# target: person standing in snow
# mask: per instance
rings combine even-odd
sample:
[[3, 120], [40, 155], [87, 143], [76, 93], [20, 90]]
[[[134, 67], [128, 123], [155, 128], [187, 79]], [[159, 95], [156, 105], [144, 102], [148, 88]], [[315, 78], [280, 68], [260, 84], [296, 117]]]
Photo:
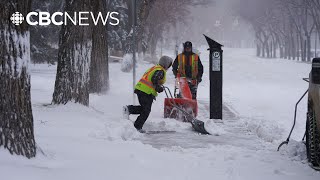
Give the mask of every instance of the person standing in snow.
[[192, 96], [193, 99], [196, 99], [197, 95], [197, 91], [198, 85], [202, 80], [203, 70], [203, 66], [198, 55], [192, 52], [192, 44], [190, 41], [186, 41], [183, 45], [184, 49], [182, 53], [177, 56], [172, 66], [173, 72], [176, 78], [178, 77], [176, 76], [184, 77], [188, 79], [188, 83]]
[[129, 119], [129, 114], [139, 114], [133, 126], [140, 132], [146, 132], [142, 128], [148, 117], [151, 111], [151, 108], [153, 101], [159, 93], [163, 92], [164, 90], [162, 85], [166, 82], [166, 71], [171, 67], [173, 59], [167, 56], [160, 57], [160, 59], [158, 64], [152, 67], [146, 71], [140, 81], [136, 84], [134, 92], [137, 96], [139, 101], [139, 106], [132, 105], [124, 106], [123, 109], [124, 118]]

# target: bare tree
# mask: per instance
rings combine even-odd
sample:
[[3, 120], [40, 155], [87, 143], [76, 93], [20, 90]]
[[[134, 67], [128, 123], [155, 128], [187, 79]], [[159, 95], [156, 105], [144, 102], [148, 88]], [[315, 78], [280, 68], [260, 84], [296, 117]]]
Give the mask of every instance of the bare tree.
[[320, 6], [319, 1], [315, 0], [311, 1], [307, 0], [276, 0], [266, 1], [260, 0], [256, 1], [252, 0], [241, 0], [238, 11], [241, 17], [242, 17], [252, 24], [256, 34], [257, 44], [257, 55], [264, 57], [276, 57], [278, 47], [280, 50], [280, 58], [295, 59], [301, 57], [302, 61], [311, 61], [311, 36], [319, 22], [319, 9], [315, 8]]
[[207, 0], [181, 0], [177, 1], [167, 0], [162, 0], [160, 1], [156, 1], [151, 8], [144, 27], [144, 41], [149, 43], [148, 48], [150, 52], [152, 57], [154, 58], [157, 45], [159, 41], [162, 41], [164, 35], [169, 29], [173, 27], [178, 23], [184, 26], [188, 26], [187, 24], [187, 20], [189, 17], [191, 7], [199, 6], [203, 6], [208, 4], [211, 2]]
[[30, 97], [30, 76], [28, 68], [28, 65], [30, 61], [30, 35], [27, 24], [24, 22], [20, 25], [15, 25], [9, 21], [12, 12], [19, 12], [26, 15], [30, 10], [31, 0], [2, 0], [0, 3], [0, 39], [1, 37], [0, 46], [0, 113], [0, 145], [9, 150], [11, 154], [23, 155], [29, 158], [36, 156], [36, 147], [34, 137], [34, 131], [32, 109]]
[[148, 44], [148, 48], [150, 52], [152, 57], [155, 57], [156, 49], [159, 40], [162, 39], [163, 34], [169, 27], [174, 25], [176, 21], [180, 21], [182, 24], [185, 20], [184, 21], [183, 17], [186, 17], [189, 12], [189, 11], [184, 3], [180, 1], [177, 1], [173, 2], [168, 0], [164, 0], [162, 1], [156, 1], [147, 19], [144, 29], [145, 36], [144, 37], [144, 41], [149, 43]]
[[[72, 101], [86, 105], [89, 105], [89, 79], [90, 65], [92, 45], [92, 26], [76, 26], [71, 23], [66, 24], [68, 25], [63, 26], [60, 33], [59, 46], [58, 61], [57, 72], [53, 97], [53, 104], [65, 104]], [[76, 1], [70, 0], [66, 0], [65, 7], [65, 11], [72, 15], [74, 11], [75, 12], [84, 11], [91, 11], [91, 0]]]
[[270, 48], [269, 44], [271, 37], [271, 33], [269, 32], [270, 28], [270, 23], [272, 20], [273, 14], [272, 9], [272, 5], [274, 0], [271, 1], [273, 2], [268, 2], [261, 0], [256, 1], [254, 0], [241, 0], [243, 1], [239, 2], [237, 11], [240, 16], [247, 21], [251, 23], [252, 26], [255, 31], [256, 40], [257, 48], [257, 56], [266, 57], [270, 57]]
[[[320, 41], [320, 17], [319, 19], [320, 15], [320, 1], [318, 0], [310, 0], [308, 6], [309, 4], [310, 13], [311, 11], [311, 16], [314, 21], [315, 25], [315, 35], [316, 33], [315, 40], [315, 49], [317, 44], [317, 40], [316, 38], [318, 37]], [[315, 53], [316, 54], [317, 54], [316, 50]]]
[[[132, 45], [133, 39], [133, 28], [136, 28], [136, 42], [138, 42], [138, 46], [142, 44], [142, 40], [144, 33], [144, 27], [151, 8], [156, 1], [157, 0], [136, 0], [134, 1], [130, 0], [126, 0], [126, 4], [128, 5], [128, 23], [127, 25], [132, 28], [130, 28], [131, 30], [129, 34], [127, 35], [126, 40], [125, 49], [124, 47], [125, 53], [131, 53], [133, 50], [133, 43]], [[133, 21], [133, 14], [136, 14], [135, 19], [136, 17], [136, 23], [134, 26]], [[135, 3], [136, 8], [136, 12], [133, 12], [134, 8], [133, 7], [133, 3]]]
[[320, 35], [320, 17], [319, 19], [320, 15], [320, 1], [318, 0], [310, 0], [309, 4], [309, 8], [311, 9], [312, 18], [314, 19], [316, 26], [317, 31]]
[[286, 1], [282, 1], [283, 6], [287, 7], [287, 11], [291, 19], [291, 22], [294, 24], [297, 35], [298, 36], [297, 41], [299, 42], [300, 48], [298, 55], [301, 56], [302, 61], [309, 61], [311, 60], [310, 56], [311, 52], [311, 35], [315, 26], [313, 19], [310, 18], [310, 10], [308, 6], [309, 2], [308, 0], [284, 0]]

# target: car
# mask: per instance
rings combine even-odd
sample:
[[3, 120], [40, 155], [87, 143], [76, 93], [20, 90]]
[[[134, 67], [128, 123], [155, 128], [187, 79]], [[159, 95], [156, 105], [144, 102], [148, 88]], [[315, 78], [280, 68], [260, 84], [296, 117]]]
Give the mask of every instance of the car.
[[320, 170], [320, 58], [314, 58], [312, 62], [312, 69], [309, 75], [309, 80], [308, 103], [308, 108], [306, 124], [306, 145], [308, 161], [312, 167], [318, 170]]

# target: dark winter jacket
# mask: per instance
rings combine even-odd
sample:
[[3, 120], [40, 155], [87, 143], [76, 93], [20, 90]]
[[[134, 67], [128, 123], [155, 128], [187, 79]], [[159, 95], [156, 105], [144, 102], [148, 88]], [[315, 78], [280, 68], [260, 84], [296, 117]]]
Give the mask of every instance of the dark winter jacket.
[[165, 72], [163, 70], [159, 70], [157, 71], [153, 74], [153, 75], [152, 79], [151, 79], [156, 91], [159, 93], [163, 91], [162, 84], [159, 84], [159, 81], [163, 79], [165, 75]]
[[[199, 56], [198, 63], [199, 63], [198, 66], [198, 74], [197, 78], [198, 82], [201, 82], [202, 81], [203, 71], [203, 66], [201, 62], [200, 58]], [[190, 63], [190, 61], [186, 61], [186, 65], [185, 70], [187, 78], [192, 78], [192, 67]], [[178, 59], [178, 55], [174, 61], [172, 66], [173, 72], [176, 78], [178, 72], [179, 64]], [[193, 53], [184, 53], [186, 52], [182, 53], [186, 56], [186, 59], [189, 59], [189, 56], [196, 54], [192, 52]]]

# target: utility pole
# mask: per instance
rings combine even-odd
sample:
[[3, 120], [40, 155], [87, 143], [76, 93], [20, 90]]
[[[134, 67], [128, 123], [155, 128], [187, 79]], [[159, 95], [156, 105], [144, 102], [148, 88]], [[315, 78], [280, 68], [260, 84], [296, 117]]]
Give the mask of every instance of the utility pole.
[[175, 46], [175, 53], [174, 51], [176, 57], [178, 54], [178, 48], [179, 50], [178, 42], [177, 27], [177, 22], [175, 22], [174, 25], [174, 29], [175, 33], [174, 31]]
[[[179, 45], [178, 44], [178, 25], [176, 20], [174, 23], [174, 29], [175, 33], [174, 31], [175, 46], [175, 52], [174, 52], [176, 57], [177, 56], [178, 56]], [[174, 7], [177, 8], [177, 1], [173, 1], [174, 3]]]
[[161, 36], [161, 53], [160, 57], [164, 56], [163, 55], [163, 38]]
[[[133, 12], [132, 16], [133, 20], [133, 42], [132, 46], [133, 54], [133, 89], [135, 88], [136, 82], [136, 0], [134, 0], [132, 1], [133, 5], [133, 9], [132, 13]], [[135, 95], [133, 92], [133, 104], [135, 104]]]
[[314, 56], [316, 59], [317, 55], [317, 40], [318, 36], [317, 38], [317, 32], [315, 32], [315, 56]]
[[308, 46], [309, 45], [308, 42], [309, 44], [308, 39], [308, 6], [307, 4], [308, 0], [306, 0], [304, 1], [305, 9], [305, 25], [304, 23], [305, 28], [304, 26], [305, 31], [304, 46], [304, 56], [305, 56], [303, 61], [308, 61], [310, 60], [310, 56]]

